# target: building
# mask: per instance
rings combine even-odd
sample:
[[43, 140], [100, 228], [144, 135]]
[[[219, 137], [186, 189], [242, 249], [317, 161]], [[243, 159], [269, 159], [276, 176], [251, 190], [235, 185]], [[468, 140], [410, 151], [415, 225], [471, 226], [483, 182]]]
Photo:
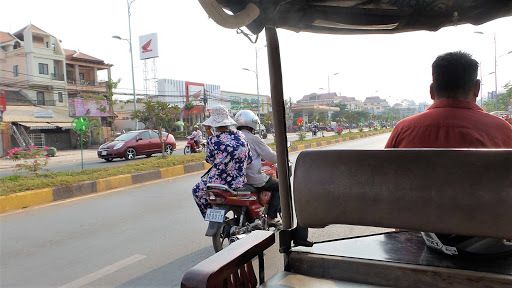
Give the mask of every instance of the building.
[[346, 104], [347, 110], [354, 111], [360, 111], [362, 106], [361, 101], [355, 99], [355, 97], [339, 96], [335, 93], [322, 93], [324, 94], [311, 93], [311, 94], [303, 96], [301, 100], [297, 101], [297, 105], [317, 105], [332, 106], [337, 103], [341, 103]]
[[235, 114], [241, 110], [251, 110], [257, 115], [259, 111], [260, 119], [265, 114], [273, 112], [272, 111], [271, 99], [270, 96], [236, 92], [225, 91], [221, 91], [221, 102], [228, 104], [224, 105], [229, 109]]
[[60, 42], [57, 38], [31, 24], [12, 34], [4, 32], [0, 32], [0, 63], [3, 86], [8, 88], [23, 89], [28, 98], [36, 105], [43, 106], [67, 106], [67, 97], [65, 75], [65, 54]]
[[[52, 146], [58, 149], [68, 149], [76, 146], [76, 137], [70, 129], [73, 117], [86, 115], [100, 119], [103, 126], [108, 126], [107, 117], [116, 117], [111, 111], [103, 109], [108, 106], [106, 100], [92, 98], [93, 95], [106, 95], [106, 83], [110, 78], [110, 64], [105, 64], [104, 61], [80, 52], [64, 49], [59, 39], [34, 25], [31, 24], [14, 33], [0, 32], [0, 89], [6, 90], [8, 108], [3, 115], [3, 122], [11, 122], [12, 147], [26, 147], [30, 145], [41, 145]], [[107, 80], [98, 82], [98, 71], [107, 70]], [[103, 138], [110, 132], [102, 128], [99, 138]]]
[[[102, 60], [78, 51], [64, 49], [65, 56], [67, 88], [69, 98], [77, 97], [86, 98], [89, 96], [106, 93], [106, 87], [107, 83], [111, 78], [111, 70], [112, 64], [107, 64]], [[98, 79], [98, 72], [105, 70], [107, 74], [105, 79]]]
[[[200, 123], [204, 121], [209, 115], [210, 108], [216, 105], [224, 105], [232, 114], [236, 114], [239, 110], [246, 109], [258, 112], [258, 102], [259, 104], [260, 117], [261, 115], [272, 112], [271, 107], [270, 96], [227, 91], [222, 91], [220, 85], [170, 79], [158, 79], [158, 95], [148, 97], [151, 99], [168, 103], [171, 105], [177, 105], [183, 110], [181, 120], [191, 122], [191, 124]], [[190, 101], [193, 105], [193, 109], [186, 111], [185, 104]]]
[[378, 96], [370, 96], [372, 97], [367, 97], [364, 101], [362, 106], [362, 110], [365, 110], [375, 115], [381, 115], [384, 110], [385, 109], [390, 106], [386, 100], [382, 99]]

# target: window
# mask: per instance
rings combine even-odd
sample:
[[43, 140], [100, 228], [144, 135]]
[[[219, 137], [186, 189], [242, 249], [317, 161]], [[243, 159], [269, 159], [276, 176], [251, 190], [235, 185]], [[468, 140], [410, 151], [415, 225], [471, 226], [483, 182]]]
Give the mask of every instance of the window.
[[19, 75], [18, 66], [19, 65], [14, 65], [13, 67], [13, 71], [14, 77], [17, 77]]
[[63, 93], [62, 92], [58, 92], [58, 99], [59, 103], [63, 103]]
[[39, 68], [39, 74], [43, 74], [48, 75], [48, 64], [42, 63], [40, 63], [38, 64]]
[[154, 131], [150, 131], [151, 138], [154, 139], [159, 139], [159, 135], [158, 133]]
[[145, 131], [143, 132], [136, 137], [138, 138], [142, 138], [142, 140], [149, 140], [150, 138], [149, 132], [147, 131]]
[[37, 94], [37, 101], [36, 105], [44, 105], [45, 103], [45, 99], [44, 92], [38, 91]]

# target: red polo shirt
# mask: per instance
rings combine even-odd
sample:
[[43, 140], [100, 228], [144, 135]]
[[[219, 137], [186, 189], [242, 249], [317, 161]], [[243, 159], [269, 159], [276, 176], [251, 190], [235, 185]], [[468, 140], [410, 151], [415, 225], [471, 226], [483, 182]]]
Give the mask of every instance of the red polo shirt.
[[500, 118], [487, 113], [472, 101], [455, 99], [436, 100], [425, 112], [407, 118], [399, 122], [394, 129], [385, 147], [388, 148], [512, 148], [512, 126], [504, 120]]

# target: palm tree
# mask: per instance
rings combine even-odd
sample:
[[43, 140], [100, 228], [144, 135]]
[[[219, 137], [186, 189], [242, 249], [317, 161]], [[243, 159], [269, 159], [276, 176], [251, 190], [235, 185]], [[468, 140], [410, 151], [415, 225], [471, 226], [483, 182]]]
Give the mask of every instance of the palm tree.
[[188, 121], [186, 122], [188, 122], [185, 128], [186, 129], [186, 133], [188, 133], [188, 127], [192, 124], [191, 122], [190, 115], [190, 111], [194, 109], [195, 107], [195, 106], [192, 101], [187, 101], [184, 105], [184, 109], [187, 113], [187, 117]]

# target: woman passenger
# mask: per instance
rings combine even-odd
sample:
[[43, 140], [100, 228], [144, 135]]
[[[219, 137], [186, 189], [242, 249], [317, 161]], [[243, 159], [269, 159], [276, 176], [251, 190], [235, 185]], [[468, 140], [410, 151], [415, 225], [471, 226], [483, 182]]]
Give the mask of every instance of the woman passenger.
[[[236, 122], [230, 117], [227, 109], [222, 105], [217, 105], [212, 108], [211, 113], [211, 117], [203, 123], [208, 136], [206, 147], [206, 162], [212, 165], [211, 168], [192, 189], [192, 193], [200, 212], [204, 218], [208, 208], [212, 206], [207, 202], [206, 184], [220, 184], [225, 185], [231, 189], [241, 188], [246, 182], [246, 166], [252, 162], [252, 156], [248, 145], [243, 134], [239, 131], [230, 129], [230, 126], [236, 125]], [[212, 127], [215, 128], [215, 133], [212, 132]]]

